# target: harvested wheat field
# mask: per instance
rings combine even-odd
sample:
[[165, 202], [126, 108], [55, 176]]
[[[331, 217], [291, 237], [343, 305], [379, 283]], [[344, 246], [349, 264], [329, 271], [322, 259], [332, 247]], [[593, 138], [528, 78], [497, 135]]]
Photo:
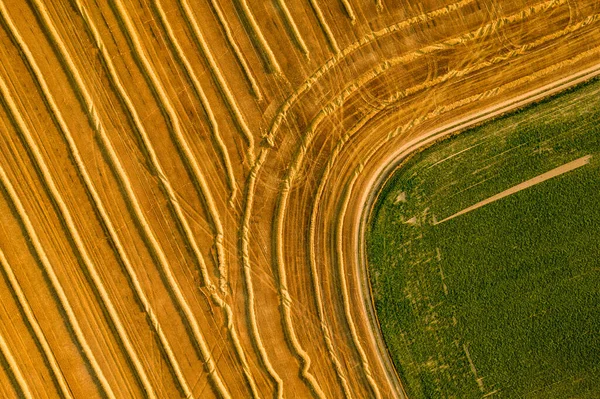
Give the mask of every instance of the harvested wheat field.
[[596, 1], [462, 0], [458, 1], [324, 0], [293, 1], [89, 0], [0, 0], [0, 361], [0, 397], [51, 398], [211, 398], [400, 398], [407, 397], [384, 343], [374, 313], [365, 263], [364, 221], [382, 176], [408, 153], [425, 144], [583, 81], [600, 72], [600, 4]]

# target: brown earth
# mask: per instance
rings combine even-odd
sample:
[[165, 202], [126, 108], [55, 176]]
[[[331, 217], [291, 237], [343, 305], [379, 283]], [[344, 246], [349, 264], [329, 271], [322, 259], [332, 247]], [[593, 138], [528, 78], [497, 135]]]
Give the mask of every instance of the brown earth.
[[361, 256], [361, 225], [369, 195], [382, 170], [410, 146], [473, 123], [573, 83], [573, 77], [592, 75], [600, 61], [600, 5], [596, 0], [504, 1], [446, 1], [337, 0], [333, 1], [179, 0], [100, 1], [0, 0], [0, 304], [0, 396], [37, 398], [312, 397], [388, 398], [405, 396], [377, 331]]

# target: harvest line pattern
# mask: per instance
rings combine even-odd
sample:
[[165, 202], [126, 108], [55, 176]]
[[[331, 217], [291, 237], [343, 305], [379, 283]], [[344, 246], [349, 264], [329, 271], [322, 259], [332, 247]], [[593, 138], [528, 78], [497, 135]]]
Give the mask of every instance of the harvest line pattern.
[[[182, 374], [181, 369], [176, 359], [154, 311], [140, 284], [140, 281], [108, 215], [107, 211], [94, 185], [76, 145], [72, 135], [62, 115], [30, 50], [19, 35], [11, 20], [7, 19], [3, 22], [10, 27], [13, 39], [22, 53], [40, 89], [43, 94], [57, 125], [69, 147], [69, 151], [75, 162], [96, 210], [103, 224], [104, 230], [109, 233], [111, 242], [128, 276], [138, 300], [147, 314], [151, 326], [158, 337], [169, 364], [173, 371], [183, 393], [187, 396], [192, 395], [189, 387]], [[40, 340], [41, 344], [50, 363], [62, 392], [65, 397], [70, 397], [70, 392], [54, 358], [42, 334]], [[39, 327], [34, 320], [29, 322], [32, 326], [37, 336], [41, 334]], [[31, 310], [25, 310], [26, 315], [31, 315]], [[16, 292], [22, 292], [17, 285]], [[23, 309], [28, 309], [27, 305], [22, 305]]]
[[[362, 209], [358, 199], [389, 151], [450, 120], [460, 111], [473, 114], [590, 67], [600, 52], [599, 10], [592, 0], [574, 5], [565, 0], [529, 0], [524, 4], [503, 3], [492, 10], [483, 9], [477, 0], [461, 0], [415, 9], [378, 1], [361, 4], [347, 0], [329, 3], [311, 0], [302, 7], [285, 0], [276, 0], [260, 5], [244, 0], [199, 4], [186, 0], [152, 0], [146, 4], [74, 0], [67, 7], [56, 1], [32, 0], [23, 5], [0, 1], [0, 20], [8, 62], [0, 70], [1, 122], [8, 127], [0, 135], [0, 146], [8, 146], [0, 161], [0, 187], [11, 213], [0, 215], [1, 226], [17, 226], [32, 256], [24, 257], [12, 249], [9, 235], [0, 228], [0, 267], [21, 317], [11, 322], [36, 345], [50, 381], [42, 388], [37, 372], [25, 374], [12, 336], [0, 336], [0, 351], [11, 386], [5, 390], [30, 398], [41, 392], [67, 398], [83, 396], [204, 397], [402, 397], [404, 393], [377, 341], [377, 328], [371, 322], [357, 273], [355, 224]], [[39, 320], [35, 313], [46, 306], [41, 295], [27, 295], [36, 288], [16, 268], [25, 257], [43, 274], [53, 305], [64, 312], [64, 320]], [[55, 329], [63, 328], [86, 369], [82, 380], [57, 352]], [[73, 261], [83, 269], [82, 277], [69, 275]], [[36, 200], [48, 203], [46, 212], [37, 216]], [[541, 27], [535, 35], [521, 34], [534, 24]], [[20, 167], [29, 178], [19, 181]], [[86, 304], [73, 302], [85, 295]], [[47, 226], [57, 220], [55, 232]]]

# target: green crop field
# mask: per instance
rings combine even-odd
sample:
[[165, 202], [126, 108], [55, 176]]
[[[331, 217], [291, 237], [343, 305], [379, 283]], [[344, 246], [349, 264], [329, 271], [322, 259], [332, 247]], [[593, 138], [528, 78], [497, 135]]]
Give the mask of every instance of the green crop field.
[[384, 338], [410, 398], [600, 398], [600, 80], [596, 80], [543, 102], [442, 141], [412, 156], [391, 176], [380, 193], [372, 213], [367, 236], [367, 252], [374, 299]]

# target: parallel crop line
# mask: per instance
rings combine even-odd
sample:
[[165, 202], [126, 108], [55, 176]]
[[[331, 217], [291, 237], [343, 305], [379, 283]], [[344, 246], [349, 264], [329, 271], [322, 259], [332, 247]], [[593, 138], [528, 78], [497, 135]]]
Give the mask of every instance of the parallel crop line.
[[346, 211], [351, 191], [349, 189], [343, 198], [340, 213], [340, 217], [336, 218], [335, 227], [335, 231], [336, 253], [338, 262], [338, 273], [340, 278], [345, 317], [355, 346], [359, 354], [363, 368], [371, 390], [375, 398], [379, 399], [382, 397], [376, 382], [373, 377], [373, 374], [368, 361], [366, 353], [360, 340], [352, 314], [346, 278], [346, 272], [343, 260], [343, 250], [342, 245], [343, 237], [343, 216]]
[[340, 0], [341, 3], [343, 8], [351, 22], [353, 25], [356, 21], [356, 17], [352, 7], [348, 0]]
[[[309, 355], [302, 347], [297, 337], [291, 316], [291, 312], [292, 300], [289, 293], [287, 278], [287, 274], [284, 262], [284, 249], [281, 240], [283, 236], [283, 215], [285, 211], [291, 186], [290, 182], [286, 180], [282, 184], [282, 188], [276, 204], [273, 226], [274, 255], [273, 253], [275, 266], [277, 270], [277, 282], [284, 327], [286, 334], [286, 338], [293, 349], [295, 355], [301, 364], [301, 376], [307, 384], [315, 397], [324, 399], [325, 395], [315, 378], [310, 372], [311, 360]], [[295, 168], [292, 165], [290, 169]]]
[[108, 232], [111, 245], [115, 249], [132, 285], [133, 290], [149, 319], [149, 324], [158, 337], [162, 348], [166, 355], [168, 362], [183, 393], [188, 397], [191, 393], [172, 350], [155, 313], [141, 286], [140, 281], [118, 236], [106, 209], [94, 185], [71, 133], [58, 107], [42, 73], [29, 48], [21, 37], [11, 21], [6, 21], [11, 28], [10, 33], [14, 42], [24, 56], [24, 60], [32, 74], [57, 126], [68, 146], [70, 153], [74, 160], [78, 171], [83, 180], [87, 193], [92, 199], [93, 205], [101, 221], [104, 230]]
[[[333, 166], [337, 155], [343, 146], [338, 144], [334, 148], [330, 157], [325, 167], [323, 174], [319, 180], [319, 185], [312, 205], [309, 229], [309, 258], [314, 281], [316, 298], [319, 304], [319, 317], [321, 321], [323, 333], [326, 341], [330, 341], [331, 337], [322, 313], [322, 302], [318, 273], [316, 266], [315, 243], [315, 233], [317, 221], [317, 207], [325, 190], [324, 182], [326, 181]], [[363, 355], [364, 352], [361, 347], [358, 351], [361, 358], [361, 363], [370, 386], [370, 388], [375, 397], [381, 396], [375, 382], [368, 362]], [[350, 137], [369, 120], [365, 118], [354, 125], [350, 131], [346, 132], [340, 141], [344, 142]], [[345, 276], [342, 271], [338, 271], [340, 280], [342, 283], [342, 299], [347, 299]], [[358, 342], [356, 332], [351, 330], [351, 335], [355, 343]], [[345, 316], [348, 317], [349, 303], [344, 303]], [[335, 359], [335, 363], [340, 361], [335, 358], [335, 353], [330, 349], [331, 356]]]
[[282, 71], [274, 55], [274, 54], [261, 31], [248, 5], [246, 0], [233, 0], [236, 4], [236, 8], [241, 15], [242, 23], [246, 29], [248, 35], [260, 57], [262, 58], [268, 72], [272, 72], [277, 75], [281, 75]]
[[[56, 185], [48, 166], [42, 157], [42, 153], [33, 138], [3, 78], [0, 77], [0, 92], [3, 98], [2, 100], [16, 129], [22, 137], [28, 152], [34, 160], [35, 166], [51, 199], [52, 204], [58, 215], [66, 232], [72, 239], [78, 262], [86, 271], [92, 286], [96, 289], [100, 302], [117, 334], [134, 369], [137, 377], [148, 397], [155, 399], [156, 395], [140, 359], [121, 319], [86, 247], [68, 207]], [[0, 14], [5, 21], [9, 19], [3, 4], [0, 2]]]
[[[155, 2], [156, 10], [159, 15], [159, 19], [167, 34], [166, 38], [171, 44], [175, 52], [176, 57], [181, 61], [184, 66], [185, 71], [192, 83], [194, 91], [200, 100], [208, 117], [209, 122], [214, 138], [223, 157], [224, 163], [226, 169], [231, 192], [229, 201], [232, 205], [236, 195], [237, 187], [228, 153], [218, 131], [218, 123], [213, 113], [209, 103], [201, 86], [193, 71], [191, 66], [171, 28], [160, 2]], [[215, 235], [214, 243], [216, 251], [217, 261], [217, 266], [220, 271], [220, 283], [222, 291], [225, 292], [227, 283], [226, 278], [227, 270], [223, 245], [224, 235], [224, 231], [216, 206], [215, 202], [205, 180], [201, 175], [197, 182], [201, 185], [199, 194], [205, 199], [205, 204], [207, 207], [211, 225]], [[144, 131], [136, 111], [130, 101], [128, 101], [128, 108], [133, 116], [137, 130]], [[108, 54], [103, 54], [112, 76], [118, 78]], [[160, 164], [152, 149], [153, 159], [153, 163], [161, 170]], [[144, 133], [144, 144], [152, 150], [151, 144]], [[119, 83], [119, 91], [124, 98], [129, 99]], [[101, 41], [99, 35], [97, 42]], [[164, 172], [159, 175], [164, 177]], [[175, 200], [174, 193], [172, 198]]]
[[[199, 99], [206, 114], [213, 139], [217, 145], [217, 150], [221, 157], [223, 165], [225, 169], [227, 182], [231, 191], [230, 198], [230, 205], [234, 202], [237, 191], [237, 187], [228, 151], [225, 144], [220, 136], [218, 123], [213, 112], [209, 101], [201, 85], [193, 71], [192, 67], [173, 31], [167, 19], [165, 12], [159, 2], [153, 2], [159, 18], [159, 20], [167, 34], [166, 38], [174, 50], [175, 55], [181, 65], [183, 65], [186, 75], [191, 82], [195, 93], [198, 99]], [[218, 257], [223, 258], [219, 251], [222, 252], [221, 245], [217, 246]], [[223, 233], [217, 231], [217, 235], [222, 237]], [[213, 227], [218, 230], [220, 223]]]
[[[209, 65], [211, 75], [232, 116], [238, 130], [248, 147], [247, 153], [250, 164], [254, 161], [254, 137], [241, 111], [238, 106], [236, 101], [211, 52], [210, 47], [206, 41], [201, 31], [197, 20], [187, 0], [179, 0], [186, 22], [192, 34], [193, 38], [200, 50], [203, 56]], [[154, 0], [157, 4], [160, 0]]]
[[[357, 78], [353, 80], [332, 100], [318, 113], [316, 119], [322, 118], [327, 115], [332, 113], [340, 107], [348, 97], [359, 90], [369, 82], [375, 79], [397, 65], [402, 65], [420, 58], [443, 50], [452, 49], [462, 46], [468, 43], [486, 38], [497, 32], [503, 27], [508, 24], [524, 22], [530, 17], [535, 14], [546, 12], [564, 4], [568, 4], [568, 0], [548, 0], [534, 6], [514, 13], [508, 16], [502, 17], [488, 23], [475, 30], [462, 35], [445, 40], [441, 42], [426, 46], [417, 50], [409, 52], [403, 55], [389, 59], [370, 69]], [[522, 53], [528, 51], [530, 46], [536, 46], [541, 42], [549, 40], [553, 38], [552, 36], [557, 34], [561, 35], [581, 27], [581, 23], [571, 25], [565, 30], [539, 39], [529, 45], [523, 46], [514, 51]], [[591, 22], [584, 22], [585, 25]]]
[[[252, 277], [252, 269], [249, 251], [249, 241], [251, 210], [253, 205], [256, 186], [256, 181], [259, 171], [266, 160], [268, 149], [264, 147], [259, 154], [256, 163], [249, 173], [246, 183], [240, 233], [241, 237], [240, 244], [240, 249], [244, 273], [244, 280], [247, 292], [247, 312], [250, 319], [252, 336], [255, 345], [260, 351], [262, 360], [269, 369], [273, 369], [268, 359], [257, 327]], [[285, 270], [281, 268], [281, 263], [277, 261], [278, 265], [277, 272], [277, 287], [282, 307], [283, 325], [286, 339], [292, 348], [301, 363], [301, 377], [307, 383], [313, 394], [320, 398], [324, 397], [324, 393], [313, 376], [309, 372], [311, 361], [307, 354], [302, 348], [297, 338], [291, 319], [290, 311], [291, 299], [287, 287], [287, 281]], [[283, 398], [283, 387], [280, 379], [273, 370], [273, 377], [277, 384], [277, 398]], [[274, 255], [277, 259], [282, 256], [281, 248], [277, 248]]]
[[47, 256], [31, 222], [24, 207], [1, 165], [0, 166], [0, 182], [9, 200], [12, 204], [20, 221], [26, 237], [28, 237], [35, 251], [35, 255], [46, 275], [50, 281], [52, 288], [63, 310], [72, 331], [77, 341], [78, 345], [81, 349], [101, 388], [106, 396], [111, 399], [117, 399], [96, 360], [83, 332], [80, 327], [74, 312], [50, 261]]
[[[325, 314], [321, 290], [319, 274], [317, 270], [316, 262], [316, 257], [314, 251], [316, 217], [316, 213], [313, 206], [311, 214], [311, 218], [309, 226], [309, 257], [310, 271], [313, 283], [313, 289], [315, 293], [315, 299], [317, 303], [317, 312], [320, 324], [321, 330], [331, 362], [334, 366], [335, 372], [342, 389], [345, 398], [353, 398], [348, 385], [348, 380], [343, 370], [343, 367], [337, 355], [332, 342], [332, 337]], [[315, 204], [319, 198], [321, 193], [319, 192], [315, 200]]]
[[[153, 167], [157, 170], [160, 182], [167, 194], [168, 199], [177, 222], [184, 232], [183, 236], [186, 243], [191, 249], [196, 263], [200, 270], [203, 285], [208, 289], [211, 299], [225, 314], [227, 322], [226, 328], [232, 341], [235, 353], [242, 366], [244, 377], [254, 398], [258, 396], [256, 385], [250, 369], [233, 320], [233, 313], [230, 307], [219, 295], [216, 288], [212, 282], [202, 254], [194, 238], [193, 233], [172, 188], [161, 167], [158, 159], [145, 134], [141, 134], [147, 147]], [[186, 160], [195, 173], [195, 184], [199, 185], [214, 223], [222, 230], [215, 205], [205, 180], [187, 142], [179, 130], [179, 122], [171, 104], [156, 74], [145, 55], [136, 32], [133, 28], [132, 23], [121, 2], [113, 2], [117, 9], [120, 21], [127, 30], [127, 35], [136, 52], [136, 57], [141, 63], [146, 76], [156, 95], [158, 94], [162, 104], [170, 112], [171, 121], [175, 124], [168, 127], [176, 130], [178, 137], [182, 142], [177, 144], [185, 150]], [[229, 397], [228, 393], [221, 378], [217, 372], [211, 372], [210, 375], [219, 394], [224, 397]], [[208, 348], [201, 347], [204, 358], [209, 365], [209, 370], [215, 371], [214, 360]], [[110, 65], [111, 79], [120, 83], [116, 86], [122, 87], [108, 56], [105, 52], [101, 52], [106, 65]], [[197, 322], [193, 317], [188, 317], [197, 335], [201, 333]], [[130, 111], [138, 128], [142, 127], [135, 111], [132, 107]], [[222, 282], [224, 283], [221, 288], [225, 290], [226, 275], [224, 274], [225, 270], [221, 270]], [[218, 239], [217, 244], [222, 245], [222, 241]], [[164, 252], [161, 257], [161, 265], [164, 257]], [[105, 47], [99, 41], [101, 49]], [[145, 130], [139, 129], [140, 134]], [[126, 102], [130, 104], [130, 99]], [[167, 266], [163, 264], [163, 269]]]
[[[596, 47], [581, 53], [576, 56], [552, 65], [536, 72], [530, 75], [525, 76], [493, 89], [487, 90], [479, 94], [471, 96], [446, 106], [439, 106], [427, 114], [413, 120], [409, 123], [405, 125], [397, 132], [395, 132], [393, 136], [404, 133], [409, 130], [436, 116], [440, 115], [477, 101], [480, 101], [510, 90], [520, 85], [530, 82], [539, 77], [547, 75], [556, 70], [575, 64], [582, 59], [594, 55], [600, 55], [600, 47]], [[397, 102], [399, 98], [404, 98], [398, 94], [394, 94], [388, 98], [388, 107]], [[596, 21], [600, 20], [600, 14], [595, 14], [594, 19]]]
[[[256, 314], [255, 299], [252, 276], [252, 268], [249, 253], [249, 236], [250, 214], [247, 210], [252, 208], [253, 204], [256, 179], [258, 170], [255, 165], [249, 172], [245, 187], [243, 207], [244, 211], [241, 218], [240, 243], [240, 250], [243, 269], [243, 279], [246, 292], [246, 311], [250, 326], [250, 336], [253, 344], [258, 352], [260, 361], [267, 371], [270, 378], [275, 385], [275, 397], [278, 399], [283, 399], [283, 382], [273, 367], [269, 359], [258, 328]], [[266, 154], [263, 148], [256, 163], [263, 164]]]
[[[344, 88], [338, 96], [336, 100], [331, 102], [334, 105], [326, 107], [326, 111], [332, 111], [337, 108], [344, 98], [391, 67], [405, 62], [412, 61], [418, 58], [435, 52], [460, 46], [469, 41], [477, 40], [491, 35], [504, 25], [524, 21], [532, 15], [542, 12], [545, 12], [564, 4], [568, 4], [568, 0], [548, 0], [514, 13], [509, 16], [499, 18], [482, 26], [475, 30], [462, 35], [445, 40], [441, 42], [432, 44], [406, 54], [384, 62], [365, 73], [360, 77], [354, 80]], [[269, 135], [274, 134], [276, 129], [279, 127], [282, 120], [273, 125]], [[272, 135], [269, 139], [273, 140]]]
[[[0, 351], [8, 366], [9, 371], [12, 376], [16, 386], [15, 388], [20, 392], [21, 396], [27, 399], [32, 399], [34, 398], [29, 387], [29, 386], [22, 373], [19, 366], [3, 336], [0, 333]], [[0, 249], [0, 253], [2, 257], [4, 257]]]
[[47, 362], [52, 372], [52, 376], [59, 388], [61, 396], [68, 399], [73, 399], [73, 396], [62, 371], [47, 340], [43, 331], [40, 326], [26, 297], [3, 251], [0, 248], [0, 263], [6, 279], [14, 296], [18, 302], [19, 308], [36, 341], [41, 348], [44, 358]]
[[310, 53], [307, 47], [305, 42], [302, 37], [296, 24], [284, 0], [273, 0], [276, 2], [276, 6], [280, 11], [283, 15], [284, 23], [287, 28], [288, 33], [291, 37], [292, 41], [298, 48], [306, 58], [310, 58]]
[[236, 58], [255, 97], [260, 101], [262, 97], [260, 89], [252, 72], [246, 61], [245, 57], [236, 42], [219, 3], [217, 0], [210, 0], [210, 4], [219, 22], [229, 45], [232, 49]]
[[[218, 212], [208, 184], [190, 145], [183, 132], [180, 120], [174, 107], [162, 83], [147, 57], [140, 39], [126, 10], [121, 1], [112, 1], [116, 8], [119, 21], [125, 29], [125, 33], [132, 48], [134, 57], [155, 97], [159, 102], [159, 106], [165, 117], [168, 128], [173, 137], [183, 162], [190, 173], [195, 188], [207, 207], [210, 221], [216, 233], [215, 238], [216, 246], [222, 245], [223, 235], [223, 230]], [[95, 34], [94, 39], [98, 48], [103, 49], [101, 55], [113, 81], [124, 101], [130, 114], [133, 118], [134, 124], [146, 150], [170, 201], [173, 205], [176, 212], [177, 218], [185, 232], [185, 237], [189, 242], [198, 258], [202, 258], [192, 231], [177, 200], [176, 195], [161, 166], [157, 155], [133, 105], [127, 95], [117, 74], [99, 34]], [[221, 261], [218, 265], [222, 288], [226, 287], [227, 273], [225, 262]], [[199, 263], [201, 275], [204, 281], [210, 281], [208, 270], [203, 261]], [[86, 23], [93, 31], [98, 32], [91, 19], [86, 18]], [[85, 11], [81, 5], [80, 10]], [[87, 11], [81, 13], [87, 15]]]
[[[216, 368], [205, 341], [191, 309], [184, 296], [169, 266], [165, 255], [156, 238], [151, 230], [138, 201], [130, 199], [135, 199], [131, 185], [111, 143], [89, 93], [86, 88], [82, 78], [64, 44], [59, 36], [46, 11], [45, 13], [40, 13], [43, 19], [46, 30], [50, 32], [52, 37], [51, 43], [53, 43], [63, 66], [67, 71], [79, 99], [83, 108], [87, 113], [89, 121], [98, 136], [112, 164], [111, 165], [115, 173], [120, 179], [121, 186], [127, 191], [130, 208], [134, 210], [137, 221], [146, 235], [146, 242], [153, 251], [153, 256], [158, 257], [161, 270], [167, 281], [167, 286], [175, 297], [178, 302], [195, 339], [195, 346], [199, 351], [205, 365], [210, 379], [216, 372]], [[80, 10], [82, 5], [76, 3], [79, 7]], [[110, 397], [114, 398], [112, 392]]]
[[316, 16], [320, 26], [323, 31], [329, 45], [331, 49], [334, 53], [339, 53], [340, 51], [339, 47], [335, 38], [329, 26], [317, 1], [318, 0], [309, 0], [312, 8]]

